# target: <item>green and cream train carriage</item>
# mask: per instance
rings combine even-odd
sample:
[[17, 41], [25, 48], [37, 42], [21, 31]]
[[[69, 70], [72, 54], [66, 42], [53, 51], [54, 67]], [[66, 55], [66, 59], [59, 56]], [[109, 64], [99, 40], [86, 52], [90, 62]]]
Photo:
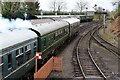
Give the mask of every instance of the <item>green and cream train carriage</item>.
[[31, 30], [33, 30], [38, 36], [38, 52], [41, 52], [42, 53], [42, 57], [44, 60], [45, 56], [46, 58], [49, 53], [50, 55], [50, 52], [54, 50], [63, 42], [67, 39], [68, 39], [69, 35], [69, 26], [67, 22], [63, 21], [53, 21], [53, 22], [41, 24], [38, 24], [32, 27]]
[[79, 20], [70, 18], [71, 19], [72, 19], [71, 21], [67, 20], [52, 21], [40, 24], [33, 25], [33, 26], [28, 29], [22, 30], [18, 30], [16, 29], [12, 31], [8, 31], [7, 33], [0, 33], [0, 79], [18, 78], [20, 78], [30, 71], [35, 65], [35, 53], [37, 52], [41, 52], [42, 54], [42, 58], [43, 60], [52, 52], [64, 42], [77, 32], [80, 30], [78, 28], [79, 24]]
[[63, 20], [67, 22], [68, 22], [70, 31], [70, 37], [71, 37], [78, 34], [80, 26], [80, 20], [76, 18], [68, 18], [64, 19], [61, 20]]

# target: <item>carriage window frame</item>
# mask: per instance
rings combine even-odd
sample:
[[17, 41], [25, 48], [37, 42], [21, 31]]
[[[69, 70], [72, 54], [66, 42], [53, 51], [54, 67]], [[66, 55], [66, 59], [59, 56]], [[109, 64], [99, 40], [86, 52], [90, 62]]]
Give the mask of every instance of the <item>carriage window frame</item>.
[[34, 47], [34, 53], [35, 55], [37, 51], [37, 47]]
[[49, 37], [48, 40], [48, 45], [52, 44], [51, 43], [51, 37]]
[[54, 36], [52, 35], [51, 39], [51, 43], [53, 43]]
[[46, 45], [46, 38], [44, 38], [43, 41], [43, 47], [46, 47], [47, 43]]
[[61, 34], [61, 30], [60, 29], [58, 33], [59, 33], [60, 36]]
[[57, 31], [55, 34], [55, 37], [59, 36], [58, 35]]
[[[21, 48], [16, 50], [16, 58], [24, 54], [24, 50], [23, 47]], [[18, 55], [17, 53], [18, 51]]]
[[7, 67], [8, 65], [8, 69], [9, 71], [12, 67], [12, 54], [10, 53], [8, 54], [7, 55], [8, 60], [8, 64]]
[[31, 44], [29, 44], [25, 46], [25, 52], [27, 52], [31, 50]]
[[[31, 58], [31, 50], [30, 50], [26, 52], [25, 53], [26, 61], [30, 60]], [[29, 59], [28, 57], [29, 55]]]
[[64, 31], [64, 33], [67, 33], [67, 28], [65, 28]]
[[68, 33], [69, 31], [69, 29], [67, 28], [65, 28], [65, 33]]
[[67, 32], [69, 32], [69, 28], [67, 28]]
[[20, 53], [24, 53], [23, 47], [21, 48], [20, 49]]
[[32, 43], [34, 44], [34, 48], [37, 47], [37, 43], [36, 42]]
[[[23, 59], [24, 56], [25, 55], [21, 55], [17, 57], [16, 56], [16, 60], [17, 62], [18, 60], [18, 64], [16, 61], [17, 68], [18, 67], [20, 66], [24, 63], [23, 60], [21, 59]], [[20, 60], [22, 60], [22, 61], [22, 63], [20, 63], [20, 61], [17, 59], [21, 58]], [[18, 65], [19, 64], [21, 65]]]
[[[21, 66], [24, 62], [23, 60], [24, 56], [24, 47], [22, 47], [18, 49], [15, 51], [19, 53], [17, 54], [16, 52], [16, 65], [17, 67]], [[21, 64], [20, 61], [21, 59], [22, 60]], [[19, 60], [19, 59], [20, 59], [20, 60]]]
[[37, 44], [36, 40], [33, 44], [34, 54], [36, 54], [37, 50]]
[[61, 34], [63, 34], [63, 31], [61, 29]]
[[[25, 58], [26, 56], [25, 60], [27, 61], [30, 60], [31, 56], [31, 52], [32, 48], [31, 45], [32, 43], [29, 44], [28, 43], [25, 47]], [[36, 42], [32, 42], [35, 43], [36, 43], [36, 46], [34, 46], [35, 49], [37, 46], [37, 43]], [[30, 55], [30, 58], [27, 59], [27, 56]]]
[[19, 55], [20, 51], [19, 53], [19, 49], [18, 49], [14, 52], [16, 52], [16, 56]]

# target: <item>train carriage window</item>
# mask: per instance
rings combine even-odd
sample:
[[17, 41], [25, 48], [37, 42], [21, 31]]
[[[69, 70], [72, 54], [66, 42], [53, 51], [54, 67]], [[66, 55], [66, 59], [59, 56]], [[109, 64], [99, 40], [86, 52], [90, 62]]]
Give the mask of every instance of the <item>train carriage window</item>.
[[23, 48], [20, 48], [20, 53], [23, 53]]
[[26, 46], [25, 47], [25, 51], [29, 51], [31, 48], [30, 49], [30, 44]]
[[17, 57], [23, 54], [23, 48], [19, 48], [21, 49], [16, 50], [16, 57]]
[[17, 66], [18, 67], [23, 64], [23, 55], [21, 55], [16, 58]]
[[35, 41], [34, 43], [34, 47], [38, 46], [37, 45]]
[[8, 54], [8, 69], [12, 67], [12, 54]]
[[59, 36], [61, 33], [61, 31], [59, 31], [58, 34]]
[[19, 50], [20, 49], [16, 50], [16, 56], [19, 55]]
[[27, 51], [27, 46], [25, 46], [25, 51]]
[[35, 46], [34, 49], [34, 54], [36, 54], [37, 50]]
[[59, 36], [58, 35], [57, 31], [55, 34], [55, 37]]
[[51, 42], [53, 43], [54, 36], [52, 34], [52, 37], [51, 40], [52, 38]]
[[23, 65], [23, 55], [24, 51], [23, 48], [19, 48], [21, 49], [16, 50], [16, 60], [18, 68], [22, 63]]
[[27, 61], [31, 58], [31, 51], [30, 49], [28, 52], [27, 51], [25, 55], [27, 56], [25, 56]]
[[48, 41], [48, 44], [49, 46], [51, 41], [49, 40], [51, 40], [49, 36], [47, 43]]
[[44, 48], [46, 45], [46, 38], [44, 38], [43, 43]]
[[31, 44], [30, 44], [26, 46], [25, 47], [25, 56], [27, 62], [31, 57]]
[[67, 29], [65, 27], [64, 32], [65, 34], [67, 30]]
[[37, 44], [38, 43], [34, 42], [34, 54], [35, 54], [37, 50], [36, 51]]
[[65, 30], [65, 32], [66, 34], [69, 30], [67, 27]]
[[62, 30], [61, 29], [60, 34], [62, 34]]
[[69, 32], [69, 28], [67, 28], [67, 32]]
[[61, 38], [62, 34], [62, 30], [59, 31], [59, 35]]

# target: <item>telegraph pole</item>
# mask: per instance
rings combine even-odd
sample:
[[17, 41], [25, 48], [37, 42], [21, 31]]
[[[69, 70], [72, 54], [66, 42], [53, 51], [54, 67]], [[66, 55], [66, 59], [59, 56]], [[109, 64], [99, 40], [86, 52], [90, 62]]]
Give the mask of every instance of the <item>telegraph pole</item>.
[[87, 10], [88, 8], [86, 6], [86, 17], [87, 15]]
[[105, 9], [103, 9], [103, 22], [104, 32], [105, 34], [105, 30], [106, 18], [106, 14], [104, 13]]

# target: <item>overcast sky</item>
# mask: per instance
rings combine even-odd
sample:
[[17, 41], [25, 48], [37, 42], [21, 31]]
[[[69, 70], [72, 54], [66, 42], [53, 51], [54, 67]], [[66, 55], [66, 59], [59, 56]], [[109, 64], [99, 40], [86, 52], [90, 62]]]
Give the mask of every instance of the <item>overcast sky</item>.
[[[88, 1], [89, 5], [88, 3], [88, 10], [91, 11], [92, 10], [93, 11], [94, 10], [93, 7], [96, 3], [98, 7], [99, 6], [100, 6], [107, 10], [112, 11], [114, 8], [111, 3], [111, 0], [85, 0]], [[62, 0], [65, 1], [67, 3], [66, 7], [67, 5], [67, 9], [64, 11], [70, 11], [75, 9], [75, 7], [76, 1], [79, 1], [77, 0]], [[49, 2], [52, 0], [39, 0], [41, 7], [40, 9], [45, 10], [49, 10], [47, 11], [51, 10], [49, 8]]]

